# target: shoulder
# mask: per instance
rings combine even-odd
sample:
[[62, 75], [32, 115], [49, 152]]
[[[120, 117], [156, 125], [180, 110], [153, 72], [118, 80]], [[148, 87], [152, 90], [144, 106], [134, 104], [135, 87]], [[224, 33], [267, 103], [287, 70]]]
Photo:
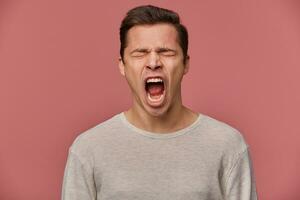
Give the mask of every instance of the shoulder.
[[69, 150], [78, 155], [81, 154], [81, 155], [88, 154], [92, 153], [93, 149], [95, 149], [100, 144], [106, 140], [110, 138], [115, 129], [117, 129], [120, 125], [119, 114], [116, 114], [110, 118], [87, 130], [77, 136], [73, 142]]
[[248, 146], [241, 132], [233, 126], [227, 123], [214, 118], [207, 115], [203, 115], [202, 120], [203, 120], [201, 128], [202, 134], [205, 139], [210, 142], [225, 153], [225, 152], [230, 153], [236, 152], [237, 153], [241, 153], [245, 151], [248, 147]]

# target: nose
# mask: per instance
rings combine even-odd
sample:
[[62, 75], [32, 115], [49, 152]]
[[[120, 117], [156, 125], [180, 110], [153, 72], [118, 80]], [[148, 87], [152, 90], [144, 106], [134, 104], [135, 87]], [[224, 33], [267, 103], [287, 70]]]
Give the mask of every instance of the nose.
[[161, 64], [159, 56], [156, 52], [151, 52], [149, 55], [149, 57], [147, 63], [147, 68], [148, 68], [152, 70], [157, 70], [155, 69], [161, 68]]

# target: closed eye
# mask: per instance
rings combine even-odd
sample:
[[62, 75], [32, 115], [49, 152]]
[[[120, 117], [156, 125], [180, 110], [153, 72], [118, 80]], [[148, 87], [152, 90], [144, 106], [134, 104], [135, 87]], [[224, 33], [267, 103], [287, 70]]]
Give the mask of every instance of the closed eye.
[[135, 50], [131, 52], [131, 56], [136, 57], [141, 57], [147, 54], [148, 52], [148, 50], [146, 49], [135, 49]]
[[160, 54], [166, 56], [175, 56], [175, 52], [173, 51], [163, 51], [165, 52], [161, 52]]
[[162, 48], [157, 51], [160, 55], [167, 56], [175, 56], [176, 55], [176, 51], [171, 49], [166, 48]]
[[145, 53], [147, 52], [135, 52], [131, 54], [133, 57], [141, 57], [147, 54]]

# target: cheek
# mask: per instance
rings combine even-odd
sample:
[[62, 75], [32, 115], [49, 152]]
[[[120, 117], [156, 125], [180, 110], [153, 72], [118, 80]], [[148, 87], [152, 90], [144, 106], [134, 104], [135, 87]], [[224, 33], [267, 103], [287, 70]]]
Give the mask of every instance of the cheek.
[[181, 80], [184, 72], [183, 66], [181, 65], [177, 66], [175, 66], [169, 69], [169, 76], [172, 83], [174, 84], [178, 82], [180, 83]]
[[141, 69], [133, 65], [127, 65], [125, 69], [125, 76], [127, 80], [129, 83], [130, 84], [134, 87], [138, 87], [140, 85], [141, 79]]

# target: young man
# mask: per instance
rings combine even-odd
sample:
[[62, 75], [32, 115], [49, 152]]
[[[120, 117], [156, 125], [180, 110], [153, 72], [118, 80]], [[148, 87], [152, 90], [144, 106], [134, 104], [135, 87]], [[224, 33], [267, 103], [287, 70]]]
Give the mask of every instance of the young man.
[[241, 135], [237, 130], [222, 122], [216, 120], [206, 115], [194, 112], [182, 105], [181, 92], [181, 82], [183, 75], [187, 73], [189, 68], [188, 43], [188, 35], [186, 29], [180, 22], [178, 15], [172, 11], [152, 6], [140, 6], [129, 11], [122, 22], [120, 30], [120, 37], [121, 43], [119, 65], [120, 72], [126, 79], [132, 92], [133, 104], [130, 109], [115, 116], [80, 135], [70, 148], [63, 184], [62, 199], [67, 200], [134, 200], [174, 200], [178, 199], [191, 200], [252, 200], [257, 199], [248, 148]]

